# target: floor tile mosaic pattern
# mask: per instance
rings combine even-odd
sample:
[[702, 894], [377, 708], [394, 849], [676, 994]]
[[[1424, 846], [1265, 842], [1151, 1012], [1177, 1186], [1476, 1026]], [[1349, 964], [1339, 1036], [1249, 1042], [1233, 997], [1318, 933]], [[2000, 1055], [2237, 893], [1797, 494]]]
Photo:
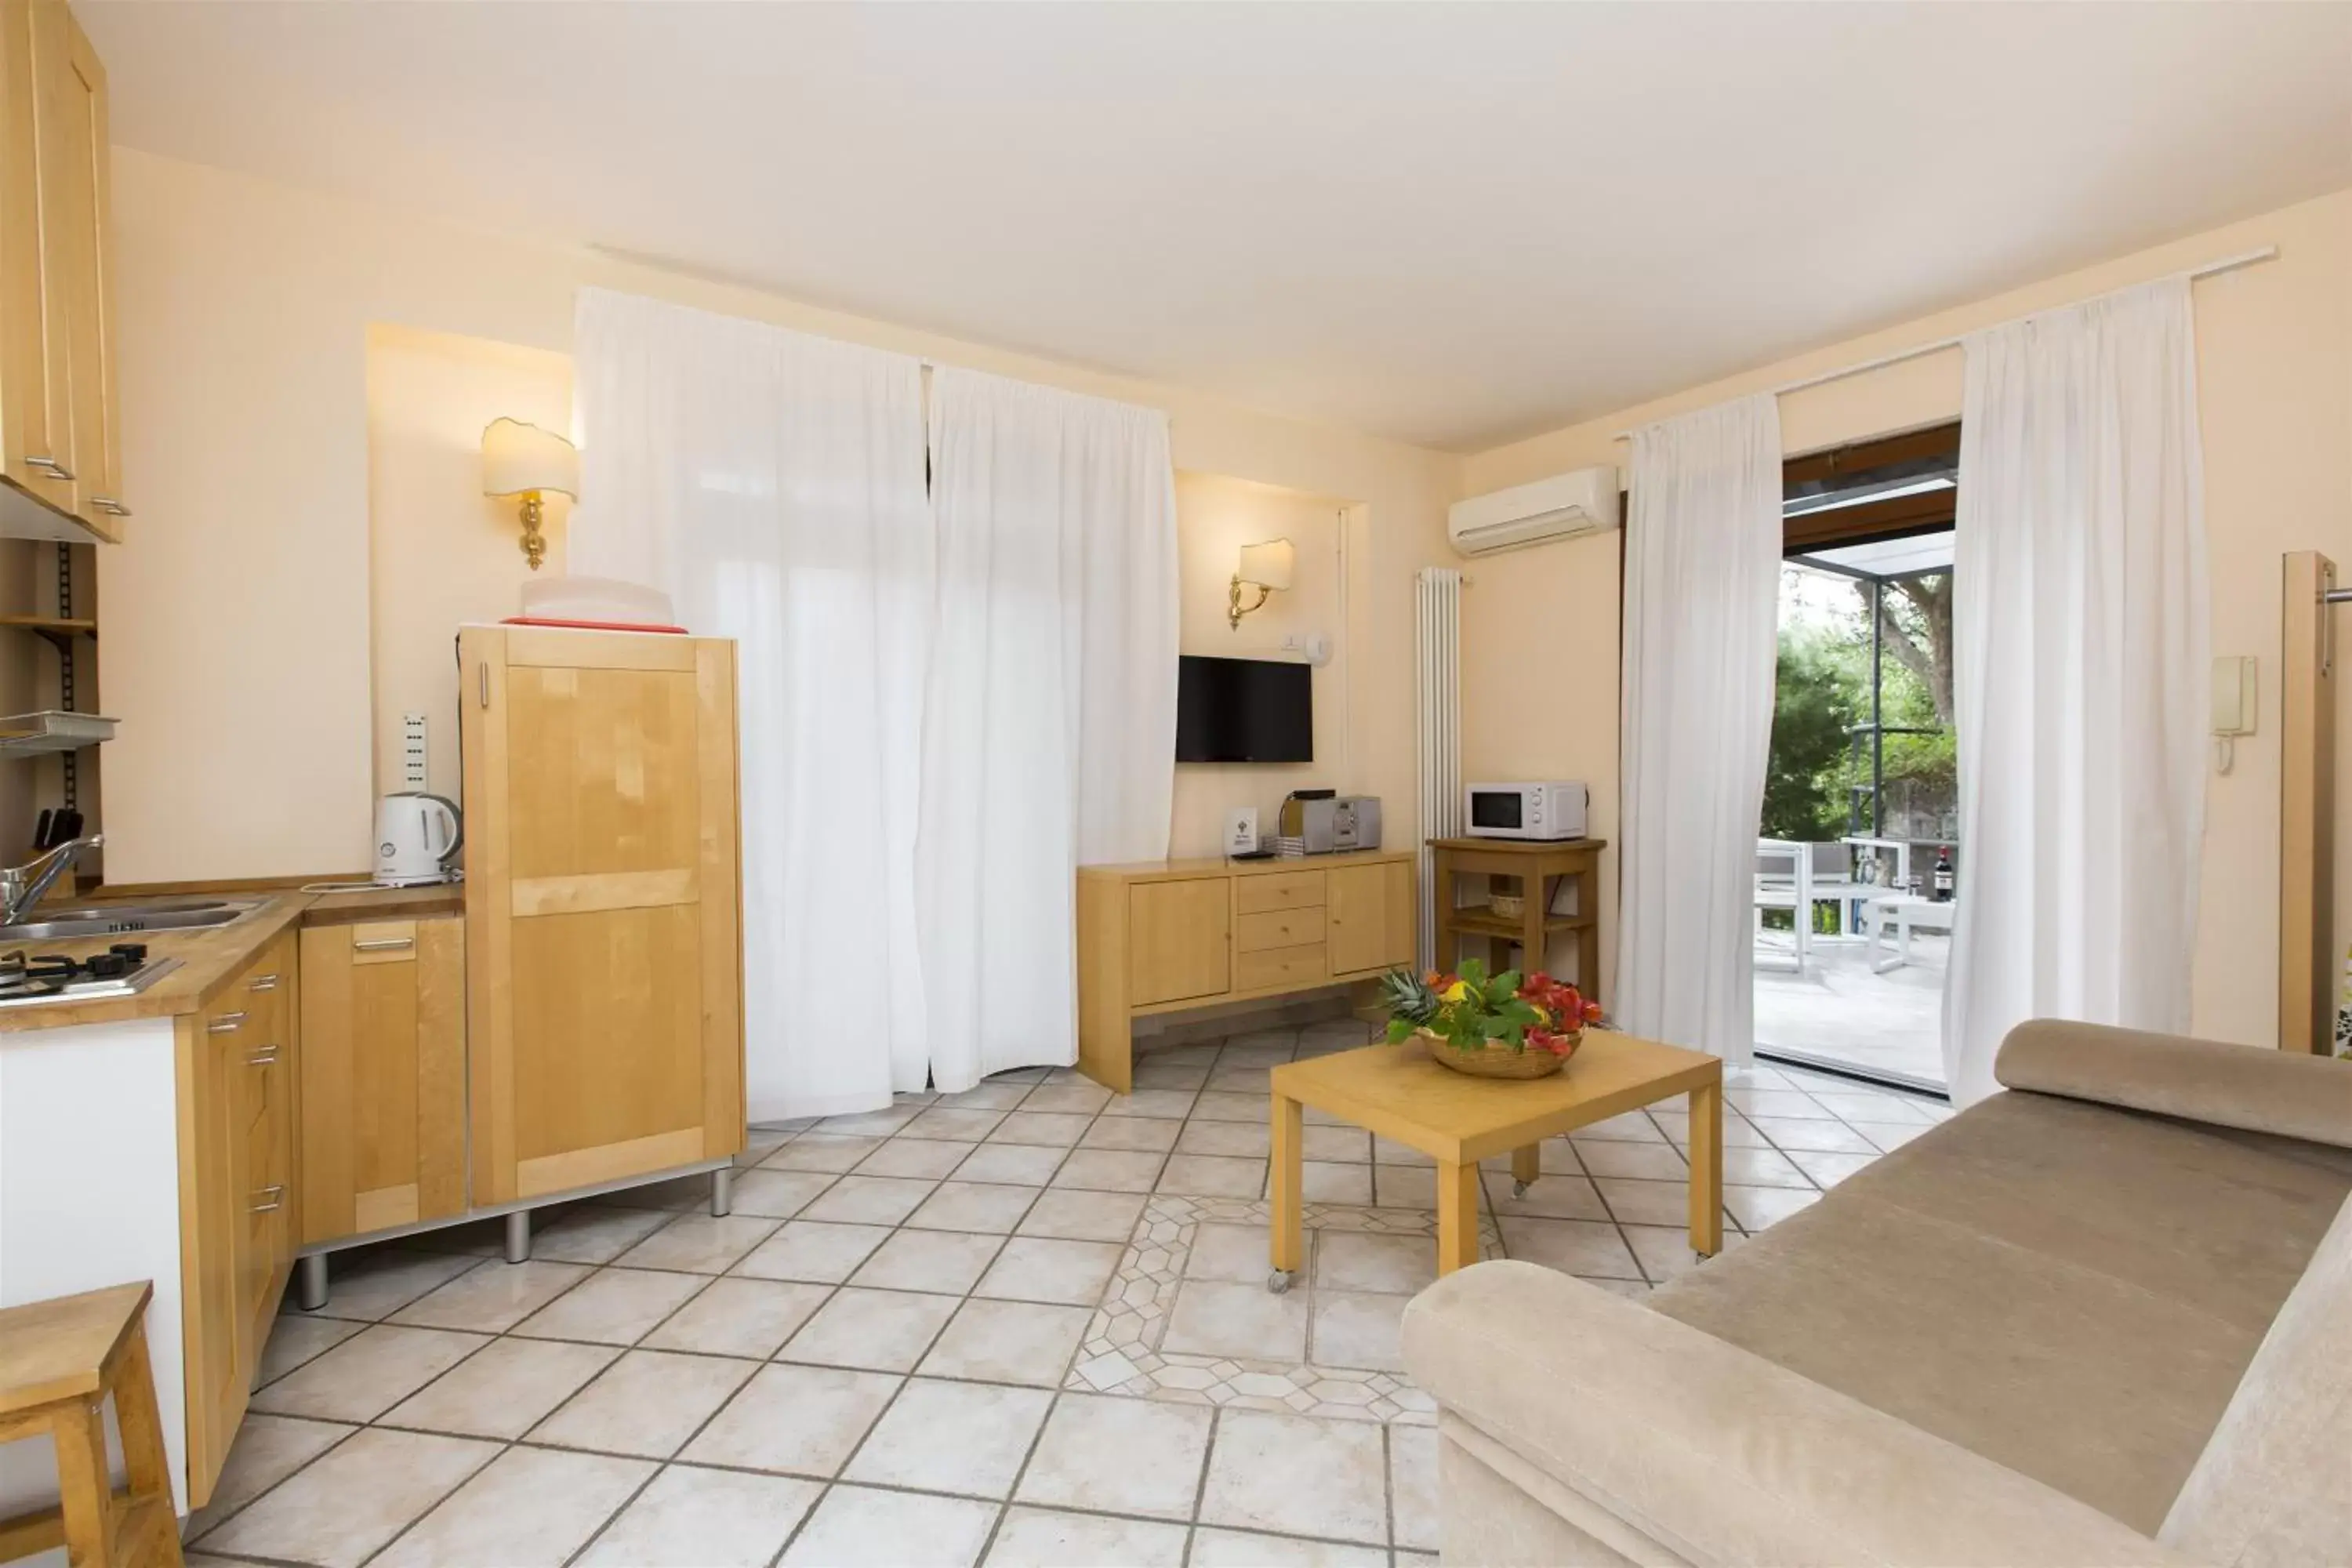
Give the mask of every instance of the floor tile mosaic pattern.
[[[1341, 1020], [1155, 1052], [1139, 1062], [1136, 1094], [1116, 1098], [1068, 1070], [1007, 1073], [960, 1096], [905, 1096], [890, 1110], [754, 1131], [729, 1217], [709, 1216], [705, 1178], [665, 1184], [541, 1215], [530, 1263], [504, 1264], [494, 1223], [340, 1256], [323, 1313], [285, 1312], [217, 1496], [189, 1526], [190, 1563], [361, 1564], [1249, 1563], [1397, 1564], [1430, 1561], [1437, 1544], [1431, 1403], [1404, 1377], [1395, 1342], [1403, 1304], [1433, 1277], [1433, 1174], [1424, 1158], [1310, 1111], [1307, 1134], [1309, 1261], [1286, 1294], [1265, 1289], [1266, 1070], [1279, 1061], [1360, 1044], [1364, 1026]], [[1678, 1101], [1549, 1143], [1542, 1180], [1516, 1196], [1507, 1173], [1488, 1173], [1483, 1252], [1533, 1259], [1632, 1295], [1694, 1265], [1682, 1227], [1686, 1123]], [[1737, 1075], [1727, 1094], [1727, 1241], [1772, 1223], [1948, 1113], [1937, 1103], [1762, 1068]]]

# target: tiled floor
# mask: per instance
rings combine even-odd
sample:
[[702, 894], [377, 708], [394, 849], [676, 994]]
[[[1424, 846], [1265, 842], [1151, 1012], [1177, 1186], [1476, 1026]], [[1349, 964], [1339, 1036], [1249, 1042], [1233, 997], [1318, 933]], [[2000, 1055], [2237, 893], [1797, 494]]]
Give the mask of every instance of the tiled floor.
[[[467, 1226], [341, 1258], [328, 1309], [283, 1316], [217, 1497], [190, 1528], [191, 1562], [409, 1564], [1404, 1563], [1435, 1550], [1434, 1431], [1395, 1353], [1397, 1314], [1433, 1271], [1432, 1172], [1423, 1158], [1327, 1120], [1307, 1128], [1310, 1262], [1288, 1295], [1265, 1290], [1265, 1074], [1277, 1061], [1359, 1044], [1363, 1026], [1347, 1020], [1153, 1053], [1121, 1100], [1066, 1071], [1024, 1070], [954, 1097], [908, 1096], [889, 1110], [755, 1132], [729, 1218], [710, 1218], [699, 1178], [572, 1206], [540, 1227], [530, 1263], [500, 1262], [494, 1226]], [[1684, 1112], [1662, 1106], [1547, 1145], [1544, 1179], [1517, 1198], [1506, 1173], [1489, 1175], [1487, 1248], [1562, 1268], [1632, 1295], [1685, 1268]], [[1767, 1226], [1947, 1114], [1940, 1105], [1791, 1072], [1755, 1069], [1727, 1089], [1726, 1204], [1733, 1237]]]

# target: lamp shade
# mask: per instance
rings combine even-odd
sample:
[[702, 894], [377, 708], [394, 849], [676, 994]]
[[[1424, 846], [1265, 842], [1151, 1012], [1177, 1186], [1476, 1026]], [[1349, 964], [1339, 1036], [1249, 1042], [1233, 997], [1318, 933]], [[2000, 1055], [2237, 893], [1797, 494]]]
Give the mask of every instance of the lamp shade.
[[1237, 575], [1244, 584], [1258, 585], [1273, 590], [1288, 590], [1292, 585], [1295, 563], [1295, 548], [1287, 539], [1244, 545], [1241, 550]]
[[502, 417], [487, 426], [482, 436], [483, 494], [489, 496], [509, 496], [535, 491], [556, 491], [577, 499], [579, 480], [579, 454], [569, 439], [528, 423]]

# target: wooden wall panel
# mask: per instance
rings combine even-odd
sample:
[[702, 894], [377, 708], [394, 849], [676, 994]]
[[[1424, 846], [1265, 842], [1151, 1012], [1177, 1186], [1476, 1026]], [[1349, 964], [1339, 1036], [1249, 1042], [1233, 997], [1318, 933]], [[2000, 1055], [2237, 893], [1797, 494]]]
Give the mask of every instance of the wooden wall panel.
[[2334, 931], [2336, 646], [2343, 631], [2332, 619], [2352, 610], [2326, 605], [2322, 595], [2336, 585], [2335, 563], [2315, 552], [2295, 552], [2284, 556], [2283, 580], [2279, 975], [2279, 1047], [2284, 1050], [2323, 1053], [2332, 1050], [2337, 978], [2343, 956]]

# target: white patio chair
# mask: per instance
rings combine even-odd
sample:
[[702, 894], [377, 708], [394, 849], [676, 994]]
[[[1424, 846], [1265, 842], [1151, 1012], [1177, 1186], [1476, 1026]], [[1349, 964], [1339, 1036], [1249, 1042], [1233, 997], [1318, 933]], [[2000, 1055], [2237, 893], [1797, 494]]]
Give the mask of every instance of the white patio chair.
[[[1811, 887], [1811, 857], [1809, 846], [1788, 840], [1759, 838], [1754, 892], [1754, 931], [1758, 965], [1802, 974], [1806, 970], [1810, 950], [1810, 911], [1813, 897]], [[1787, 951], [1768, 941], [1763, 916], [1768, 909], [1790, 910], [1794, 917], [1791, 946]]]

